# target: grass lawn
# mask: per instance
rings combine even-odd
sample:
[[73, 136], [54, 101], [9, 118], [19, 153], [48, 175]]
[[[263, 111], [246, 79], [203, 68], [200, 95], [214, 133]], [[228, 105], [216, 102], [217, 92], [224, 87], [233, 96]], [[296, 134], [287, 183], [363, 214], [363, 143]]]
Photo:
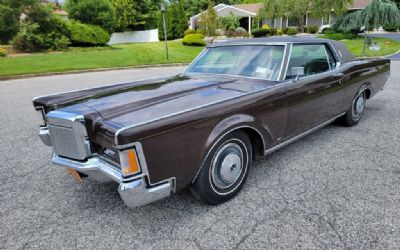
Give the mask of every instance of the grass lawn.
[[366, 51], [365, 55], [363, 55], [363, 50], [364, 38], [357, 38], [359, 39], [349, 40], [345, 40], [339, 41], [344, 43], [349, 50], [357, 57], [365, 57], [363, 56], [369, 57], [380, 56], [392, 54], [398, 52], [400, 49], [400, 41], [393, 40], [384, 38], [373, 38], [373, 41], [375, 41], [381, 46], [381, 50], [379, 51], [372, 51], [367, 48]]
[[[150, 43], [137, 43], [133, 44], [117, 45], [107, 48], [73, 48], [66, 52], [42, 53], [3, 58], [0, 58], [0, 77], [27, 74], [54, 72], [61, 72], [77, 70], [134, 66], [156, 64], [179, 63], [189, 63], [196, 57], [203, 48], [201, 47], [195, 47], [183, 46], [180, 40], [169, 42], [170, 54], [170, 60], [166, 61], [164, 42]], [[400, 41], [398, 41], [382, 38], [373, 38], [381, 47], [381, 51], [374, 51], [366, 50], [366, 57], [388, 55], [396, 52], [400, 50]], [[362, 57], [363, 43], [363, 38], [352, 40], [342, 40], [354, 55], [358, 57]]]
[[110, 48], [89, 49], [79, 48], [72, 49], [66, 52], [42, 53], [28, 55], [24, 55], [12, 57], [0, 58], [0, 76], [8, 76], [24, 74], [52, 72], [61, 72], [75, 70], [132, 66], [156, 64], [179, 63], [190, 63], [201, 51], [203, 47], [197, 47], [183, 46], [181, 41], [174, 41], [169, 42], [170, 60], [166, 60], [165, 46], [165, 42], [149, 43], [139, 43], [133, 44], [115, 45]]

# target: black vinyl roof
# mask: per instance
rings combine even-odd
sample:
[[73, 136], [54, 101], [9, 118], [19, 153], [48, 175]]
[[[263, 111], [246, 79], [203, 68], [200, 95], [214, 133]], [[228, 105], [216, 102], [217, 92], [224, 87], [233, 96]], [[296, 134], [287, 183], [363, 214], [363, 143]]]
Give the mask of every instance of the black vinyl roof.
[[247, 45], [269, 43], [292, 43], [290, 44], [297, 43], [329, 43], [334, 49], [337, 55], [342, 63], [353, 61], [357, 60], [346, 47], [343, 43], [333, 40], [326, 39], [320, 38], [309, 37], [289, 36], [273, 36], [271, 37], [260, 38], [246, 39], [228, 39], [230, 40], [215, 43], [209, 46], [210, 47], [226, 46], [233, 45], [241, 44]]

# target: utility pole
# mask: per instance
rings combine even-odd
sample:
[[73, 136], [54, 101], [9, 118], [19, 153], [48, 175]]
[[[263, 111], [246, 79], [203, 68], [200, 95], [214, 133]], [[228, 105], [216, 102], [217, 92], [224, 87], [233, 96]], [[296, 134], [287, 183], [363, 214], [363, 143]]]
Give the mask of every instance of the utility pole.
[[167, 33], [166, 20], [165, 14], [166, 12], [166, 8], [164, 4], [162, 2], [161, 6], [161, 10], [163, 15], [163, 27], [164, 31], [165, 43], [166, 50], [167, 60], [169, 60], [169, 56], [168, 43]]

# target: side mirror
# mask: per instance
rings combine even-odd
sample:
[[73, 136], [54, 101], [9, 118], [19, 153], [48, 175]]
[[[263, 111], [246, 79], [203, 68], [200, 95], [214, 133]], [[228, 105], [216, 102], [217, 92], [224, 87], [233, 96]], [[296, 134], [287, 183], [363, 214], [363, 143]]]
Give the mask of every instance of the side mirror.
[[291, 72], [294, 77], [295, 75], [295, 79], [298, 80], [298, 78], [305, 75], [305, 68], [303, 67], [292, 67]]

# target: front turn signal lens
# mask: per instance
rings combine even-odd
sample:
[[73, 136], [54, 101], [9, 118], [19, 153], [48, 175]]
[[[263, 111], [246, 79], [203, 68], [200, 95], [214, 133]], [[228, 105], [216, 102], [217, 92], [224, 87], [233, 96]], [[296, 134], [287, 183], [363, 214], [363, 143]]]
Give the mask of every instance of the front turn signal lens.
[[128, 176], [139, 173], [140, 172], [140, 168], [139, 163], [136, 152], [132, 149], [133, 150], [128, 150], [120, 152], [120, 159], [122, 172], [124, 176]]

